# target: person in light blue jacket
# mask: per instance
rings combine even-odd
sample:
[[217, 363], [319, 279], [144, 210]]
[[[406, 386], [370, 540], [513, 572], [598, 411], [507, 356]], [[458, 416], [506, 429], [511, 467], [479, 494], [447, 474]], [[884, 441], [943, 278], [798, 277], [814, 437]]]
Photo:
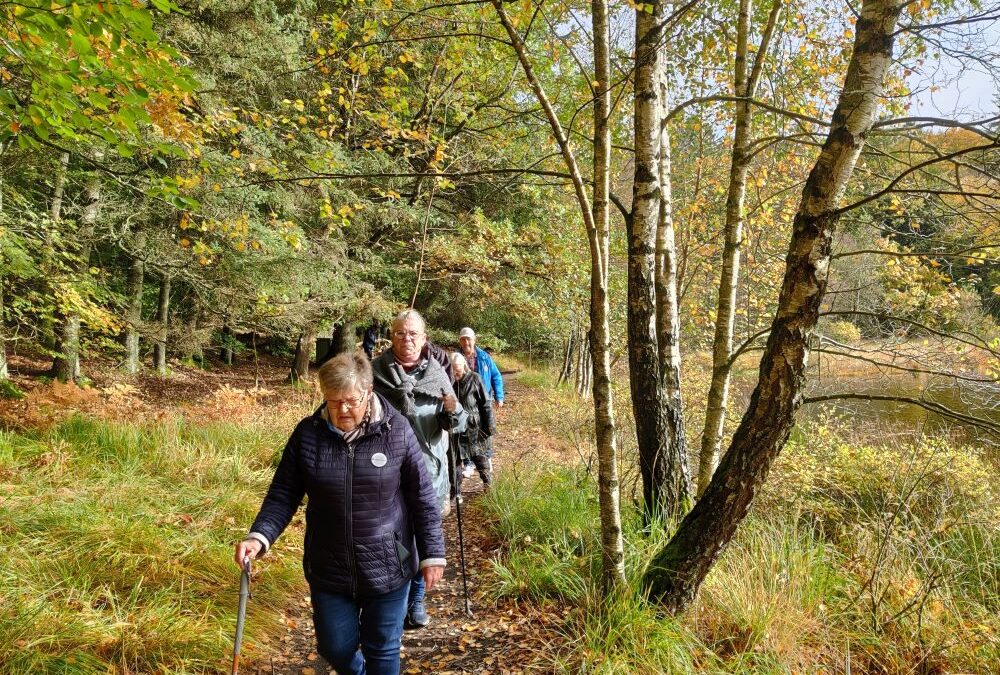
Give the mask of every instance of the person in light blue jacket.
[[[502, 375], [493, 360], [486, 351], [476, 345], [476, 335], [472, 327], [463, 327], [459, 333], [459, 342], [462, 353], [470, 370], [478, 374], [482, 382], [487, 395], [491, 398], [498, 414], [504, 405], [504, 387]], [[475, 469], [474, 463], [470, 461], [463, 463], [463, 472], [465, 477], [471, 477]], [[493, 451], [493, 440], [492, 435], [487, 441], [487, 456], [492, 461]]]

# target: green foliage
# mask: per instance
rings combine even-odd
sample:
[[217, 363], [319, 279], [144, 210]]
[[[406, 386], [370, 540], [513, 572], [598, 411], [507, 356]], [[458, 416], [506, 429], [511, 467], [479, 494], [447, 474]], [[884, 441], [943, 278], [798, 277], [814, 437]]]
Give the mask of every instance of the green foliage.
[[[138, 672], [194, 672], [214, 669], [230, 649], [239, 575], [231, 559], [232, 542], [243, 532], [272, 473], [271, 457], [283, 440], [275, 429], [227, 424], [199, 426], [179, 421], [128, 424], [97, 422], [77, 417], [44, 434], [29, 436], [0, 431], [0, 475], [14, 477], [0, 503], [0, 673], [46, 672], [87, 673], [114, 669]], [[254, 588], [255, 621], [248, 623], [248, 655], [279, 630], [276, 611], [301, 581], [297, 556], [272, 554]], [[287, 535], [293, 540], [299, 535], [294, 527]]]
[[24, 397], [24, 393], [20, 390], [14, 382], [8, 379], [0, 379], [0, 399], [20, 399]]
[[[192, 88], [192, 83], [173, 62], [177, 54], [163, 43], [154, 28], [153, 12], [142, 4], [86, 0], [55, 8], [48, 2], [30, 0], [4, 6], [0, 20], [4, 33], [16, 42], [0, 56], [0, 77], [4, 82], [0, 94], [0, 144], [14, 137], [21, 148], [40, 148], [39, 141], [80, 141], [97, 137], [127, 157], [133, 153], [132, 145], [141, 139], [139, 126], [154, 123], [148, 108], [158, 91], [174, 92]], [[176, 7], [167, 0], [153, 2], [157, 12], [167, 12]]]

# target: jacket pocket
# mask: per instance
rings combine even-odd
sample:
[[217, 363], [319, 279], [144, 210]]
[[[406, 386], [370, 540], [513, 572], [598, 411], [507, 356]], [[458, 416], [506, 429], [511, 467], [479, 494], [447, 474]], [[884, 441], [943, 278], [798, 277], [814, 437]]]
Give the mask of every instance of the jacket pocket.
[[411, 555], [410, 551], [401, 543], [399, 532], [392, 532], [392, 542], [397, 563], [399, 567], [400, 573], [404, 576], [408, 576], [408, 565]]

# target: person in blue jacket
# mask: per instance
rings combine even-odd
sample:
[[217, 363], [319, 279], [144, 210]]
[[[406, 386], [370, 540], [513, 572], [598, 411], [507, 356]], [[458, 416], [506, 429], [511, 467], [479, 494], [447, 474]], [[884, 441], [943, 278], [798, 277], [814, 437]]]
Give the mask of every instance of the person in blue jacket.
[[[502, 375], [493, 360], [486, 351], [476, 345], [476, 335], [472, 327], [463, 327], [459, 333], [459, 342], [461, 351], [470, 370], [478, 374], [482, 382], [486, 393], [490, 398], [498, 411], [504, 407], [504, 387]], [[465, 477], [470, 477], [475, 470], [474, 464], [470, 461], [463, 463], [463, 472]], [[487, 446], [487, 456], [492, 466], [493, 448], [493, 437], [491, 436], [485, 442]]]
[[266, 553], [290, 522], [304, 498], [308, 495], [303, 566], [310, 590], [318, 651], [340, 675], [397, 675], [400, 671], [400, 647], [411, 582], [418, 574], [429, 591], [441, 579], [446, 560], [438, 497], [428, 472], [420, 444], [408, 420], [383, 397], [373, 391], [373, 370], [364, 352], [338, 354], [317, 371], [326, 403], [298, 424], [287, 443], [266, 496], [247, 537], [235, 546], [235, 562], [242, 568], [244, 561]]

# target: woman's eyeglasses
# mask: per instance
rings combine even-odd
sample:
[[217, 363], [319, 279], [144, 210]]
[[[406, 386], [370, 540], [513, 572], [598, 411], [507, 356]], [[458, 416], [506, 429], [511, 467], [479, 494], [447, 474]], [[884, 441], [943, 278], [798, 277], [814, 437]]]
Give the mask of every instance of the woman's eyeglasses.
[[420, 331], [405, 331], [399, 330], [392, 333], [393, 337], [399, 339], [408, 339], [415, 340], [420, 337], [424, 335], [424, 333]]
[[359, 408], [368, 398], [367, 394], [366, 394], [359, 397], [341, 400], [331, 399], [326, 400], [327, 405], [336, 410], [353, 410]]

